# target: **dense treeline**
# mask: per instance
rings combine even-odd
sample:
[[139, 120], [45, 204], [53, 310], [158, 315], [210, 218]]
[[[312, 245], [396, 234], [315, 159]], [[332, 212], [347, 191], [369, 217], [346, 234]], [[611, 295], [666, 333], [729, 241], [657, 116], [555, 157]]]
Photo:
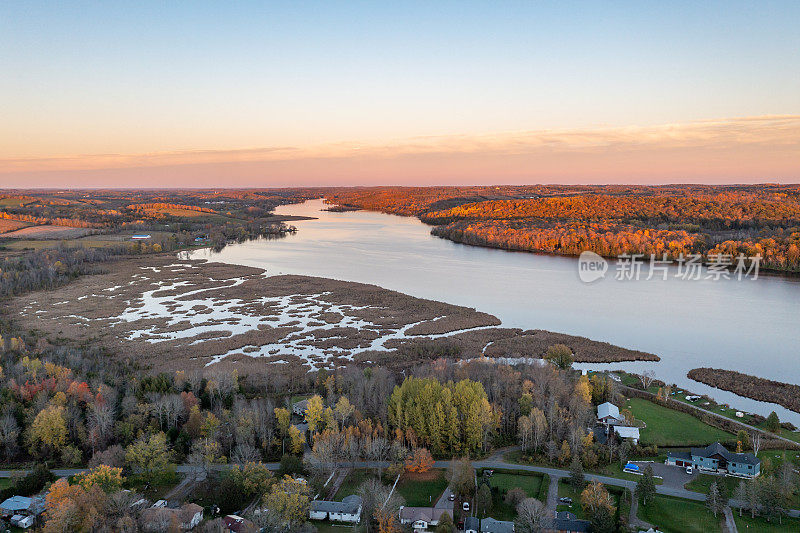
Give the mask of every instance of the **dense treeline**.
[[131, 204], [127, 206], [127, 209], [132, 210], [146, 210], [169, 209], [176, 209], [194, 211], [204, 213], [216, 213], [213, 209], [205, 207], [190, 205], [170, 203], [144, 203], [142, 204]]
[[79, 228], [90, 228], [101, 227], [97, 224], [92, 222], [70, 218], [48, 218], [35, 216], [31, 215], [11, 213], [10, 212], [0, 211], [0, 218], [9, 220], [13, 220], [32, 223], [38, 225], [54, 225]]
[[627, 254], [652, 254], [674, 260], [681, 255], [700, 254], [706, 263], [722, 256], [762, 257], [760, 267], [780, 271], [800, 271], [800, 186], [761, 185], [720, 187], [704, 186], [623, 187], [619, 186], [558, 186], [446, 188], [376, 188], [334, 194], [328, 200], [339, 204], [400, 214], [419, 216], [421, 220], [433, 225], [432, 234], [463, 243], [515, 250], [570, 255], [577, 255], [588, 249], [606, 257]]
[[777, 404], [796, 412], [800, 412], [800, 386], [761, 378], [729, 370], [709, 368], [697, 368], [689, 371], [687, 377], [713, 387], [732, 392], [738, 395], [761, 401]]

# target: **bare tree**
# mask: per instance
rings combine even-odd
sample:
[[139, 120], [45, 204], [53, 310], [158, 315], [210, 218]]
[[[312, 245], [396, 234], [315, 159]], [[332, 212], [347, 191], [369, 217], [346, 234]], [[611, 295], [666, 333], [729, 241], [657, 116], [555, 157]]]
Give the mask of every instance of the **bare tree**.
[[16, 456], [19, 451], [18, 441], [20, 433], [20, 429], [14, 416], [11, 413], [7, 412], [0, 418], [0, 446], [2, 446], [6, 459], [9, 460]]
[[547, 517], [547, 510], [543, 504], [539, 500], [532, 498], [527, 498], [517, 505], [517, 518], [515, 531], [522, 533], [538, 533], [544, 530], [544, 523]]
[[759, 452], [761, 445], [761, 432], [754, 432], [752, 435], [751, 442], [753, 450], [753, 454], [757, 456]]
[[648, 389], [655, 379], [655, 372], [651, 370], [647, 370], [638, 375], [639, 379], [645, 391]]

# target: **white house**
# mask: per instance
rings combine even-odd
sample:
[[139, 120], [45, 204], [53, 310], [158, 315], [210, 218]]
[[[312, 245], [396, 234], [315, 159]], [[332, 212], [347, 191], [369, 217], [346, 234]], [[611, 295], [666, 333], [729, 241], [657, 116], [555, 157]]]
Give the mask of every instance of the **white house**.
[[612, 427], [614, 431], [621, 439], [631, 439], [634, 444], [638, 444], [639, 438], [639, 428], [635, 427], [621, 426], [616, 425]]
[[438, 525], [442, 515], [446, 513], [451, 514], [452, 509], [427, 507], [404, 507], [400, 507], [399, 516], [401, 524], [406, 525], [411, 525], [415, 530], [426, 529], [430, 527], [434, 527]]
[[312, 501], [309, 509], [309, 518], [315, 520], [323, 520], [327, 518], [332, 521], [351, 523], [356, 523], [360, 522], [362, 507], [362, 501], [360, 497], [356, 495], [352, 495], [344, 498], [341, 502], [322, 500], [316, 500]]
[[34, 525], [34, 516], [27, 515], [15, 515], [10, 518], [11, 524], [22, 529], [26, 529]]
[[615, 405], [609, 402], [606, 402], [597, 406], [597, 418], [599, 422], [607, 426], [625, 423], [620, 414], [619, 408]]

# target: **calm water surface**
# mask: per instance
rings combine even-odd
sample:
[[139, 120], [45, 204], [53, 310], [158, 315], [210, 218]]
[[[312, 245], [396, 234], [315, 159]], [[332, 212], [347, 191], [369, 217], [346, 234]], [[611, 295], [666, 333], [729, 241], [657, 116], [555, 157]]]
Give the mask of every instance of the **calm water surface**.
[[364, 211], [341, 213], [326, 212], [321, 200], [279, 207], [277, 213], [319, 217], [315, 220], [295, 222], [299, 233], [280, 240], [259, 240], [226, 247], [220, 254], [200, 250], [194, 256], [267, 269], [272, 274], [301, 274], [374, 284], [415, 296], [472, 307], [499, 317], [505, 327], [536, 328], [579, 335], [657, 354], [663, 359], [658, 363], [617, 363], [610, 365], [579, 365], [594, 368], [610, 367], [638, 371], [651, 368], [664, 380], [752, 412], [767, 414], [773, 409], [784, 419], [800, 425], [800, 415], [777, 406], [742, 398], [689, 380], [685, 374], [692, 368], [706, 366], [736, 370], [771, 379], [800, 384], [800, 279], [761, 275], [758, 280], [664, 280], [616, 281], [613, 264], [605, 279], [587, 285], [579, 280], [576, 259], [467, 246], [431, 236], [429, 227], [415, 219]]

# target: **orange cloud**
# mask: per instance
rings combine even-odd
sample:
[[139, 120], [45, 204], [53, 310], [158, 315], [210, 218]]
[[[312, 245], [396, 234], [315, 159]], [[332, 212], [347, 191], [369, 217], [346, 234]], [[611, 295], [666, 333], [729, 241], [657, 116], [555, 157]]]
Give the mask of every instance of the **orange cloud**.
[[105, 154], [52, 158], [0, 160], [0, 177], [7, 186], [132, 186], [118, 180], [143, 179], [143, 186], [198, 186], [341, 185], [376, 183], [466, 183], [548, 181], [580, 182], [769, 181], [800, 181], [800, 115], [733, 118], [654, 126], [512, 132], [494, 134], [418, 137], [387, 143], [334, 143], [304, 147], [288, 146], [216, 151], [210, 150], [132, 154]]

